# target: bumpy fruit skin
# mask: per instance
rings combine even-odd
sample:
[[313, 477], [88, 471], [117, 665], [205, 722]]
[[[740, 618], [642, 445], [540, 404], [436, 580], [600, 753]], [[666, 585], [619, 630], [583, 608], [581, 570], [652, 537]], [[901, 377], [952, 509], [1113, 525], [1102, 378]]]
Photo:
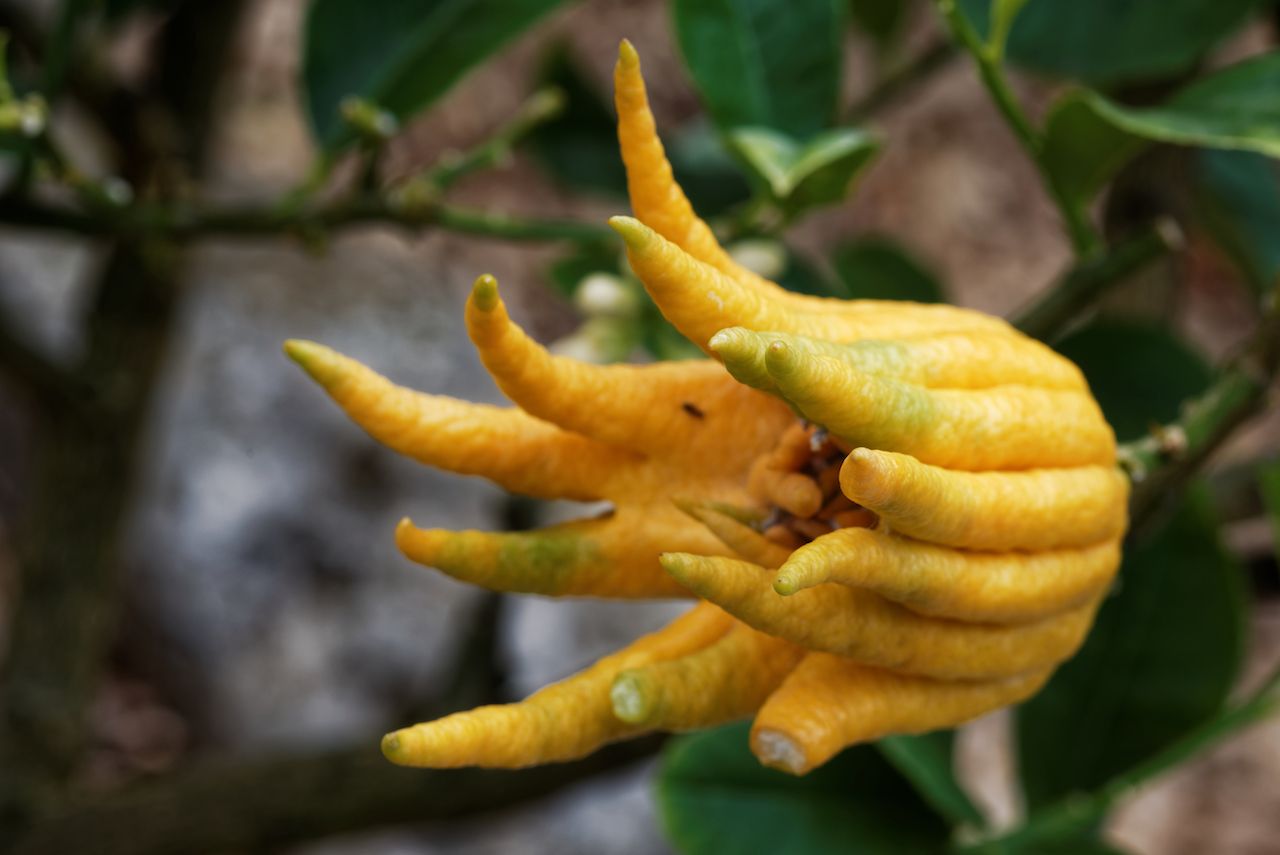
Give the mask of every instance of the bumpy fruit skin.
[[375, 439], [428, 465], [489, 479], [510, 490], [534, 496], [610, 502], [613, 510], [600, 517], [524, 532], [447, 531], [401, 522], [395, 540], [408, 558], [495, 591], [618, 598], [695, 597], [700, 601], [670, 625], [519, 703], [483, 707], [397, 730], [382, 741], [386, 757], [403, 765], [515, 767], [577, 758], [606, 743], [655, 729], [688, 730], [755, 715], [750, 745], [762, 762], [801, 775], [857, 741], [951, 726], [1032, 695], [1082, 642], [1119, 566], [1129, 484], [1115, 466], [1115, 439], [1075, 365], [996, 318], [957, 307], [878, 301], [843, 301], [795, 295], [734, 263], [676, 185], [651, 115], [635, 50], [624, 41], [615, 73], [620, 142], [635, 216], [610, 220], [626, 245], [632, 267], [666, 318], [713, 359], [643, 365], [595, 366], [552, 355], [511, 321], [492, 276], [477, 279], [466, 309], [467, 328], [481, 360], [516, 407], [493, 407], [412, 391], [319, 344], [291, 340], [285, 350]]

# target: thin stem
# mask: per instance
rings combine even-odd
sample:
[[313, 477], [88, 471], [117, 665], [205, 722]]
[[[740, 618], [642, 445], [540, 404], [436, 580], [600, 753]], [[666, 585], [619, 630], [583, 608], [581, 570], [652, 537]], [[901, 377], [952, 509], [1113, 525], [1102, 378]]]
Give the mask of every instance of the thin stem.
[[364, 224], [380, 223], [414, 229], [430, 227], [511, 240], [535, 241], [558, 240], [590, 242], [612, 237], [611, 231], [600, 225], [569, 220], [521, 218], [517, 216], [484, 212], [449, 205], [406, 199], [393, 195], [363, 195], [316, 208], [292, 209], [275, 206], [200, 206], [178, 203], [167, 205], [143, 202], [90, 212], [25, 200], [0, 200], [0, 221], [8, 225], [65, 231], [90, 236], [145, 238], [186, 241], [209, 237], [271, 237], [289, 233], [302, 234]]
[[1058, 281], [1028, 305], [1013, 314], [1011, 321], [1020, 330], [1033, 337], [1048, 341], [1057, 337], [1107, 290], [1171, 250], [1180, 246], [1183, 241], [1181, 232], [1172, 220], [1165, 219], [1146, 229], [1137, 236], [1109, 248], [1103, 253], [1076, 264]]
[[1047, 191], [1058, 208], [1066, 226], [1076, 255], [1082, 258], [1092, 255], [1103, 245], [1100, 235], [1090, 222], [1082, 204], [1071, 194], [1043, 159], [1043, 137], [1031, 123], [1009, 85], [999, 53], [981, 39], [954, 0], [936, 0], [937, 7], [946, 21], [953, 36], [974, 59], [981, 80], [1008, 125], [1037, 168]]
[[907, 64], [888, 74], [870, 91], [852, 105], [848, 112], [848, 122], [853, 123], [863, 122], [908, 91], [946, 66], [959, 53], [953, 42], [943, 41], [933, 46], [913, 59]]
[[492, 137], [467, 150], [442, 157], [436, 165], [422, 177], [441, 190], [446, 189], [461, 178], [476, 171], [502, 165], [509, 159], [516, 144], [540, 126], [560, 115], [564, 109], [566, 101], [563, 92], [555, 88], [547, 88], [538, 91], [523, 104], [512, 120], [497, 130]]
[[1141, 526], [1194, 475], [1200, 465], [1239, 425], [1262, 408], [1268, 388], [1280, 372], [1280, 289], [1279, 285], [1271, 294], [1267, 310], [1248, 344], [1224, 366], [1207, 391], [1184, 404], [1180, 417], [1172, 423], [1156, 428], [1146, 437], [1123, 445], [1119, 451], [1119, 459], [1135, 486], [1131, 498], [1131, 515], [1134, 529]]

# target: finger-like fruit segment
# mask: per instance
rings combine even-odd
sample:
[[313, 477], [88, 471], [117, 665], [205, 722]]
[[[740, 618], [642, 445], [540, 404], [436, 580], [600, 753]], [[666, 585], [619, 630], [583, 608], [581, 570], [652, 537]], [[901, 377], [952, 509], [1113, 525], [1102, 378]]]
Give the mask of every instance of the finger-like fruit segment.
[[767, 539], [755, 529], [739, 520], [708, 505], [682, 501], [676, 505], [701, 523], [725, 545], [739, 557], [758, 565], [770, 568], [780, 567], [792, 553], [787, 549]]
[[636, 219], [616, 216], [608, 222], [625, 241], [631, 266], [665, 317], [684, 335], [706, 351], [711, 337], [722, 328], [740, 326], [755, 330], [776, 330], [836, 341], [891, 338], [899, 336], [959, 329], [1009, 330], [1007, 324], [995, 318], [951, 306], [868, 301], [848, 301], [842, 310], [807, 311], [754, 291], [714, 267], [699, 261]]
[[404, 519], [396, 530], [397, 545], [409, 559], [438, 569], [459, 580], [500, 592], [533, 593], [554, 596], [593, 596], [615, 598], [687, 597], [689, 593], [662, 570], [656, 557], [674, 543], [705, 554], [724, 554], [729, 551], [709, 531], [674, 508], [625, 506], [603, 518], [577, 521], [526, 532], [457, 531], [421, 529]]
[[[1092, 465], [1061, 469], [1032, 469], [1014, 472], [959, 472], [926, 464], [907, 454], [859, 448], [850, 453], [840, 471], [841, 489], [850, 499], [879, 514], [892, 530], [920, 540], [948, 546], [986, 550], [1044, 550], [1088, 546], [1120, 537], [1126, 526], [1129, 482], [1117, 467], [1109, 465]], [[1055, 437], [1046, 434], [1046, 443]]]
[[845, 528], [820, 537], [793, 552], [774, 578], [773, 588], [785, 596], [829, 581], [866, 590], [921, 614], [964, 621], [1012, 623], [1034, 621], [1077, 608], [1097, 598], [1109, 586], [1120, 563], [1119, 539], [1080, 548], [1033, 552], [979, 552], [948, 548], [865, 528]]
[[614, 715], [608, 690], [619, 671], [689, 654], [710, 644], [729, 630], [733, 621], [712, 605], [701, 603], [668, 626], [603, 659], [578, 674], [540, 690], [517, 704], [484, 706], [392, 732], [382, 739], [383, 754], [399, 765], [435, 768], [471, 766], [514, 768], [579, 758], [610, 742], [640, 733], [644, 729], [626, 724]]
[[[526, 413], [596, 440], [651, 455], [680, 460], [701, 471], [734, 472], [771, 447], [777, 435], [793, 417], [785, 404], [736, 383], [723, 367], [708, 359], [640, 365], [595, 365], [550, 354], [511, 321], [492, 275], [477, 278], [466, 311], [467, 328], [484, 364], [504, 393]], [[724, 442], [724, 433], [732, 429], [736, 441]], [[749, 409], [754, 417], [745, 421], [740, 415]]]
[[1085, 392], [1006, 385], [983, 390], [934, 390], [850, 369], [845, 363], [828, 355], [798, 351], [783, 341], [773, 341], [766, 350], [766, 365], [781, 394], [807, 417], [853, 445], [908, 453], [927, 463], [962, 470], [1022, 469], [1036, 467], [1062, 467], [1114, 463], [1115, 437], [1094, 400]]
[[958, 331], [912, 336], [890, 341], [868, 340], [851, 343], [839, 343], [778, 332], [759, 332], [736, 327], [718, 331], [708, 344], [737, 380], [766, 392], [777, 388], [768, 372], [766, 356], [769, 345], [780, 341], [796, 354], [823, 355], [839, 361], [850, 370], [936, 389], [982, 389], [1011, 384], [1061, 390], [1087, 390], [1083, 375], [1075, 365], [1036, 340], [1017, 334], [997, 334], [987, 331]]
[[424, 463], [461, 474], [483, 476], [514, 492], [545, 498], [564, 498], [588, 501], [609, 498], [602, 490], [602, 474], [634, 467], [640, 460], [635, 455], [562, 430], [515, 409], [489, 406], [418, 392], [395, 384], [363, 365], [324, 346], [296, 339], [285, 344], [286, 353], [315, 379], [356, 423], [382, 444]]
[[770, 570], [735, 559], [666, 553], [661, 558], [663, 566], [695, 594], [716, 604], [754, 628], [813, 650], [838, 654], [872, 666], [941, 679], [983, 680], [1007, 677], [1054, 665], [1073, 654], [1081, 642], [1096, 610], [1096, 602], [1035, 624], [1003, 625], [963, 622], [922, 616], [867, 591], [828, 584], [780, 597], [770, 586]]
[[741, 623], [737, 623], [728, 633], [709, 646], [683, 657], [621, 672], [613, 681], [610, 694], [614, 712], [622, 721], [647, 728], [677, 731], [708, 727], [743, 718], [755, 712], [804, 654], [803, 649], [789, 642], [759, 632]]
[[996, 681], [942, 681], [904, 675], [869, 667], [830, 654], [809, 653], [758, 711], [751, 732], [751, 748], [761, 763], [799, 776], [821, 765], [845, 747], [898, 733], [919, 733], [956, 726], [992, 710], [1021, 701], [1038, 691], [1049, 677], [1048, 669]]

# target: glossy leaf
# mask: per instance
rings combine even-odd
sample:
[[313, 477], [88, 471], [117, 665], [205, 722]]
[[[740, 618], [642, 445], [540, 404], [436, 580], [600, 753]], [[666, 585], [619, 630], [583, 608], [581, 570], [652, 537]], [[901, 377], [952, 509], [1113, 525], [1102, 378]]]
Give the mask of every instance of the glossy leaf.
[[783, 3], [766, 0], [673, 0], [674, 25], [681, 52], [710, 114], [722, 129], [761, 125], [804, 140], [829, 125], [835, 115], [839, 93], [844, 6], [843, 0], [793, 0]]
[[1089, 381], [1092, 390], [1121, 442], [1143, 436], [1152, 425], [1169, 421], [1177, 416], [1182, 401], [1205, 390], [1212, 377], [1212, 370], [1202, 356], [1159, 324], [1134, 320], [1106, 319], [1095, 323], [1061, 341], [1056, 348], [1080, 366]]
[[1259, 295], [1265, 294], [1280, 276], [1280, 163], [1250, 152], [1206, 151], [1198, 153], [1195, 164], [1197, 213], [1221, 247], [1232, 257]]
[[1103, 606], [1096, 624], [1079, 654], [1060, 668], [1047, 687], [1017, 711], [1020, 776], [1029, 809], [1033, 812], [1073, 793], [1089, 791], [1158, 752], [1220, 710], [1235, 679], [1241, 660], [1245, 630], [1240, 571], [1221, 544], [1207, 495], [1199, 490], [1191, 492], [1182, 508], [1158, 536], [1127, 548], [1117, 590]]
[[954, 731], [943, 730], [919, 735], [899, 735], [882, 739], [875, 743], [884, 755], [902, 775], [912, 782], [922, 797], [941, 815], [954, 824], [965, 823], [979, 827], [985, 824], [984, 817], [957, 781], [953, 770]]
[[658, 795], [664, 826], [677, 849], [686, 855], [730, 855], [765, 852], [775, 855], [823, 855], [835, 852], [894, 855], [906, 852], [923, 854], [944, 852], [949, 832], [946, 824], [873, 746], [861, 746], [845, 751], [824, 766], [800, 778], [762, 767], [748, 749], [748, 726], [742, 723], [678, 739], [666, 750], [658, 780]]
[[[1171, 76], [1190, 69], [1209, 49], [1240, 26], [1258, 3], [1254, 0], [1042, 0], [1028, 0], [1012, 26], [1006, 55], [1018, 64], [1037, 71], [1099, 85], [1149, 80]], [[991, 19], [991, 0], [959, 0], [959, 4], [981, 33], [987, 33]]]
[[744, 164], [773, 199], [786, 211], [795, 214], [820, 206], [841, 201], [846, 195], [853, 180], [871, 160], [879, 148], [878, 142], [865, 132], [849, 128], [842, 128], [820, 133], [805, 145], [769, 128], [738, 128], [729, 134], [730, 145]]
[[1045, 120], [1044, 141], [1042, 158], [1046, 168], [1057, 176], [1062, 186], [1082, 205], [1087, 205], [1128, 160], [1146, 145], [1146, 141], [1119, 128], [1100, 116], [1092, 107], [1089, 99], [1091, 94], [1084, 91], [1073, 91], [1058, 99], [1051, 108]]
[[385, 0], [374, 7], [363, 0], [313, 0], [306, 23], [302, 77], [313, 130], [323, 144], [332, 148], [346, 138], [338, 107], [349, 96], [359, 97], [405, 120], [440, 97], [469, 70], [563, 1], [557, 0]]
[[835, 269], [850, 298], [903, 300], [919, 302], [946, 302], [943, 290], [936, 277], [899, 245], [888, 239], [869, 237], [845, 244], [837, 249], [833, 259]]

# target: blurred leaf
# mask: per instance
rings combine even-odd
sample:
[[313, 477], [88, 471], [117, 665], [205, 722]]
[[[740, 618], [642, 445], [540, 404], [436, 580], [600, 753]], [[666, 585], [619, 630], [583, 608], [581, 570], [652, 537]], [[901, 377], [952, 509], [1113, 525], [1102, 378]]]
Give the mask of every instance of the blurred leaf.
[[580, 244], [568, 253], [555, 260], [547, 267], [546, 274], [556, 292], [567, 298], [572, 298], [579, 284], [590, 274], [602, 271], [618, 275], [622, 269], [623, 258], [619, 246], [610, 243]]
[[1161, 325], [1133, 320], [1106, 319], [1096, 322], [1061, 341], [1055, 348], [1077, 363], [1085, 374], [1092, 390], [1121, 442], [1144, 436], [1153, 424], [1168, 422], [1177, 416], [1182, 401], [1205, 390], [1212, 379], [1212, 370], [1204, 358]]
[[901, 34], [904, 23], [912, 7], [912, 3], [907, 0], [849, 0], [849, 13], [856, 27], [869, 35], [874, 42], [883, 49], [886, 45], [896, 40], [897, 36]]
[[840, 128], [820, 133], [804, 145], [785, 135], [767, 128], [753, 127], [735, 129], [729, 133], [730, 146], [783, 210], [794, 216], [812, 208], [841, 201], [845, 196], [854, 177], [868, 164], [879, 148], [879, 142], [865, 132], [850, 128]]
[[1220, 543], [1208, 496], [1200, 489], [1191, 491], [1178, 513], [1156, 538], [1128, 547], [1116, 592], [1106, 601], [1082, 651], [1060, 668], [1045, 689], [1018, 709], [1017, 726], [1021, 780], [1031, 813], [1073, 793], [1087, 792], [1155, 754], [1221, 709], [1237, 673], [1243, 649], [1244, 617], [1240, 570]]
[[849, 298], [842, 282], [834, 281], [797, 252], [791, 249], [786, 250], [786, 266], [776, 278], [777, 284], [793, 292], [817, 296]]
[[921, 302], [946, 302], [944, 292], [936, 277], [896, 243], [885, 238], [867, 237], [840, 246], [835, 252], [833, 263], [839, 277], [845, 285], [848, 297], [863, 299], [885, 299]]
[[873, 746], [861, 746], [845, 751], [824, 766], [800, 778], [762, 767], [748, 749], [748, 724], [737, 724], [679, 739], [666, 750], [658, 780], [659, 803], [668, 836], [684, 855], [730, 855], [767, 852], [773, 855], [821, 855], [844, 852], [866, 855], [911, 853], [921, 855], [945, 851], [949, 833], [947, 826]]
[[1152, 141], [1213, 148], [1250, 150], [1280, 158], [1280, 93], [1280, 50], [1235, 64], [1194, 82], [1160, 107], [1130, 107], [1119, 104], [1095, 92], [1083, 91], [1077, 94], [1082, 104], [1119, 130]]
[[345, 130], [339, 114], [339, 105], [348, 96], [357, 96], [375, 104], [403, 120], [435, 101], [469, 70], [563, 1], [549, 0], [385, 0], [372, 7], [366, 0], [313, 0], [306, 22], [302, 77], [314, 134], [327, 147], [333, 148], [345, 140]]
[[[1190, 69], [1211, 47], [1242, 24], [1250, 12], [1259, 5], [1256, 0], [1029, 0], [1012, 26], [1007, 48], [1009, 59], [1028, 68], [1101, 86], [1169, 77]], [[991, 20], [991, 0], [959, 0], [959, 4], [981, 34], [987, 34]]]
[[565, 107], [558, 117], [540, 126], [529, 138], [539, 159], [554, 176], [569, 187], [625, 199], [627, 191], [626, 174], [619, 150], [613, 110], [585, 79], [574, 63], [566, 46], [560, 45], [549, 55], [539, 76], [539, 87], [554, 86], [565, 96]]
[[804, 139], [828, 126], [835, 115], [839, 94], [844, 6], [842, 0], [795, 0], [786, 3], [769, 0], [673, 0], [675, 32], [686, 63], [711, 115], [722, 129], [759, 125]]
[[1046, 118], [1042, 158], [1047, 169], [1058, 177], [1063, 187], [1082, 205], [1089, 203], [1126, 162], [1145, 145], [1144, 141], [1118, 128], [1098, 115], [1088, 103], [1086, 91], [1073, 91], [1059, 98], [1052, 106]]
[[739, 165], [725, 148], [721, 138], [710, 123], [702, 119], [695, 119], [669, 140], [667, 152], [676, 179], [700, 216], [707, 218], [713, 217], [748, 199], [751, 194], [751, 189]]
[[921, 796], [941, 815], [954, 824], [966, 823], [979, 827], [985, 825], [985, 819], [956, 780], [953, 769], [954, 731], [942, 730], [920, 735], [900, 735], [881, 739], [875, 745], [902, 775], [912, 782]]
[[1006, 49], [1008, 37], [1014, 22], [1022, 9], [1026, 4], [1027, 0], [990, 0], [990, 21], [988, 39], [988, 46], [998, 55], [1002, 55]]
[[1280, 276], [1280, 170], [1275, 161], [1251, 152], [1203, 151], [1196, 154], [1197, 213], [1204, 218], [1205, 224], [1216, 240], [1237, 263], [1259, 295], [1265, 294]]

